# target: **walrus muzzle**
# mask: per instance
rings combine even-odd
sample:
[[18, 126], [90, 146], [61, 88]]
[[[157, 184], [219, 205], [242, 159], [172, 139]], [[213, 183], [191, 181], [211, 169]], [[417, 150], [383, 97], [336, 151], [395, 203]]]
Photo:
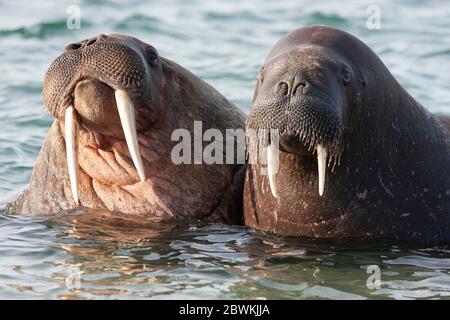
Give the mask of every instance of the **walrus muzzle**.
[[[102, 127], [102, 121], [105, 129], [120, 123], [130, 156], [142, 182], [146, 179], [138, 142], [135, 113], [137, 109], [145, 109], [149, 106], [141, 104], [144, 98], [149, 99], [148, 95], [151, 94], [152, 72], [145, 61], [158, 58], [155, 50], [147, 56], [137, 49], [138, 43], [134, 44], [129, 41], [121, 43], [120, 37], [114, 37], [114, 41], [107, 36], [103, 35], [67, 46], [63, 54], [56, 58], [47, 71], [44, 82], [43, 94], [44, 102], [48, 111], [64, 125], [68, 168], [73, 198], [78, 205], [78, 167], [76, 146], [81, 126], [80, 122], [83, 122], [83, 128], [94, 131], [90, 123], [96, 123], [95, 131]], [[116, 110], [110, 110], [115, 103]]]
[[256, 135], [248, 136], [249, 152], [254, 152], [256, 143], [267, 148], [267, 163], [270, 187], [273, 195], [277, 197], [274, 175], [274, 170], [270, 167], [274, 164], [275, 153], [278, 146], [274, 147], [273, 131], [276, 131], [280, 150], [288, 153], [292, 153], [302, 156], [310, 156], [315, 154], [317, 158], [319, 194], [323, 194], [324, 190], [326, 171], [327, 166], [333, 167], [339, 162], [339, 158], [342, 152], [343, 126], [342, 96], [338, 87], [334, 89], [338, 84], [331, 84], [324, 89], [323, 85], [327, 79], [317, 79], [317, 73], [312, 78], [310, 70], [301, 70], [296, 69], [294, 73], [290, 71], [281, 74], [275, 71], [267, 77], [267, 66], [275, 70], [282, 69], [276, 62], [266, 64], [258, 78], [252, 109], [246, 124], [247, 132], [251, 129], [264, 132]]

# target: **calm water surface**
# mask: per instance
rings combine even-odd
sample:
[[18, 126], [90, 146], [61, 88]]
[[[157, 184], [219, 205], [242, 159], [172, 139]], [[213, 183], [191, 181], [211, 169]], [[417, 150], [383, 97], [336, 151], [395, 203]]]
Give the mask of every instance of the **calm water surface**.
[[[117, 2], [72, 1], [0, 1], [0, 202], [5, 203], [26, 186], [36, 157], [51, 123], [42, 106], [41, 93], [43, 75], [50, 63], [68, 43], [101, 33], [121, 32], [133, 35], [155, 46], [162, 55], [176, 61], [194, 72], [214, 86], [248, 114], [258, 68], [274, 42], [287, 32], [304, 25], [321, 24], [342, 28], [356, 35], [370, 45], [412, 95], [433, 112], [450, 113], [450, 5], [440, 1], [359, 1], [322, 3], [318, 1], [235, 1], [192, 1], [170, 0], [159, 3], [145, 1]], [[106, 213], [72, 212], [53, 218], [0, 215], [0, 299], [19, 298], [171, 298], [276, 298], [301, 299], [305, 298], [376, 299], [450, 298], [450, 247], [409, 245], [389, 242], [349, 244], [330, 244], [311, 241], [278, 238], [242, 227], [205, 224], [153, 226]], [[73, 4], [81, 6], [81, 30], [68, 30], [66, 26], [67, 7]], [[381, 30], [369, 30], [366, 26], [368, 4], [378, 5], [381, 10]], [[381, 271], [381, 288], [370, 289], [366, 287], [368, 265], [378, 265]]]

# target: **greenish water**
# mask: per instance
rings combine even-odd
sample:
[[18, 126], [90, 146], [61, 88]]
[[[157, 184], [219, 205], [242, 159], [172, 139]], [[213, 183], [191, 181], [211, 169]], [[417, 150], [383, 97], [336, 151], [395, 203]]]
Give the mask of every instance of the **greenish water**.
[[[342, 28], [360, 37], [375, 50], [393, 73], [412, 95], [433, 112], [450, 113], [450, 5], [440, 1], [367, 1], [334, 2], [278, 1], [266, 2], [256, 1], [191, 1], [171, 0], [158, 3], [152, 1], [110, 2], [98, 1], [0, 1], [0, 203], [12, 198], [27, 184], [35, 160], [52, 120], [44, 114], [40, 92], [44, 74], [50, 63], [68, 43], [101, 33], [119, 32], [133, 35], [155, 46], [162, 55], [178, 62], [209, 82], [247, 113], [258, 69], [273, 43], [287, 32], [304, 25], [321, 24]], [[21, 298], [189, 298], [201, 299], [222, 298], [339, 298], [371, 299], [450, 298], [450, 246], [432, 247], [387, 242], [348, 244], [333, 244], [302, 240], [278, 238], [242, 227], [220, 225], [156, 226], [116, 217], [74, 213], [52, 218], [0, 215], [0, 299]], [[81, 9], [81, 30], [70, 30], [66, 28], [67, 6], [77, 3]], [[381, 30], [368, 30], [366, 9], [372, 3], [381, 8]], [[377, 265], [381, 272], [381, 288], [370, 289], [366, 286], [368, 265]]]

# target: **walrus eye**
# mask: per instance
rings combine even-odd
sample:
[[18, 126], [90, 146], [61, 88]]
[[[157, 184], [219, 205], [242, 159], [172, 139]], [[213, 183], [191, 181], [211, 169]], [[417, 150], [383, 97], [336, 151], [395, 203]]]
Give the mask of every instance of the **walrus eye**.
[[152, 47], [147, 47], [145, 51], [147, 61], [152, 67], [156, 67], [154, 66], [158, 65], [159, 60], [159, 56], [156, 50]]
[[351, 74], [350, 70], [348, 66], [343, 66], [342, 74], [343, 72], [342, 78], [344, 85], [348, 85], [351, 81]]

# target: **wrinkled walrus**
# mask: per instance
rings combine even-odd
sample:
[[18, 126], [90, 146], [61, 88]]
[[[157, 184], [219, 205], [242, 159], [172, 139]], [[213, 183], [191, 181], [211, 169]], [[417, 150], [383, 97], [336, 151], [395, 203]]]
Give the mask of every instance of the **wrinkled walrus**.
[[345, 32], [327, 27], [306, 27], [289, 33], [276, 43], [266, 59], [257, 79], [252, 108], [246, 124], [247, 132], [251, 129], [264, 132], [249, 138], [250, 153], [260, 150], [267, 154], [267, 175], [263, 174], [263, 162], [251, 164], [247, 171], [244, 190], [244, 213], [246, 225], [282, 235], [337, 239], [363, 239], [386, 238], [403, 241], [450, 241], [450, 119], [433, 115], [405, 91], [374, 52], [357, 38]]
[[211, 164], [177, 164], [172, 161], [172, 150], [177, 141], [172, 141], [172, 132], [179, 128], [186, 128], [192, 134], [195, 121], [201, 121], [203, 129], [214, 128], [223, 132], [226, 128], [245, 128], [245, 116], [212, 87], [179, 65], [159, 55], [155, 48], [135, 38], [122, 35], [103, 35], [68, 45], [60, 56], [49, 67], [44, 81], [43, 96], [47, 110], [55, 119], [33, 170], [29, 187], [10, 208], [19, 212], [46, 214], [79, 207], [101, 209], [139, 216], [154, 221], [181, 219], [203, 219], [209, 221], [238, 222], [242, 217], [242, 189], [245, 169], [243, 165]]

